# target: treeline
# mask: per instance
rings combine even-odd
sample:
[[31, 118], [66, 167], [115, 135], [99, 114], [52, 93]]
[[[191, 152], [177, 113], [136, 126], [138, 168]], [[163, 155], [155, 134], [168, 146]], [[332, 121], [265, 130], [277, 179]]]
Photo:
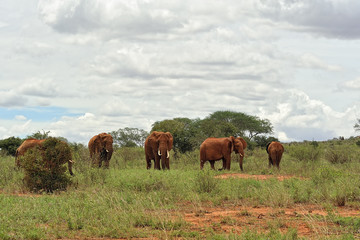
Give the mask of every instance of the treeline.
[[[246, 140], [250, 149], [256, 146], [264, 146], [270, 141], [277, 139], [269, 135], [273, 133], [273, 127], [269, 120], [239, 112], [227, 111], [217, 111], [202, 119], [176, 118], [163, 120], [153, 123], [150, 132], [155, 131], [159, 131], [170, 132], [174, 138], [174, 151], [183, 153], [189, 151], [199, 148], [200, 144], [208, 137], [216, 137], [241, 136]], [[143, 146], [145, 139], [150, 133], [142, 129], [126, 127], [109, 133], [113, 136], [115, 148], [124, 147], [130, 147]], [[18, 146], [27, 138], [43, 139], [48, 137], [50, 132], [39, 131], [23, 139], [16, 137], [11, 137], [6, 139], [0, 140], [0, 150], [14, 156]], [[75, 147], [80, 144], [74, 143]], [[66, 141], [65, 137], [60, 139]]]

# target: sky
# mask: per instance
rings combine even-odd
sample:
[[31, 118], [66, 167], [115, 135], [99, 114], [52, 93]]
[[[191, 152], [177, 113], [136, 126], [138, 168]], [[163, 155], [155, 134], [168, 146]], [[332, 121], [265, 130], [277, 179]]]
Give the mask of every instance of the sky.
[[360, 115], [360, 1], [348, 0], [191, 0], [106, 0], [2, 0], [0, 7], [0, 139], [14, 136], [23, 138], [38, 131], [50, 131], [50, 135], [65, 137], [71, 142], [87, 143], [91, 137], [99, 133], [113, 131], [127, 127], [143, 129], [149, 132], [154, 122], [179, 117], [203, 119], [216, 111], [228, 110], [256, 116], [270, 121], [274, 128], [273, 136], [284, 142], [310, 140], [322, 141], [341, 136], [348, 137], [358, 135], [353, 127]]

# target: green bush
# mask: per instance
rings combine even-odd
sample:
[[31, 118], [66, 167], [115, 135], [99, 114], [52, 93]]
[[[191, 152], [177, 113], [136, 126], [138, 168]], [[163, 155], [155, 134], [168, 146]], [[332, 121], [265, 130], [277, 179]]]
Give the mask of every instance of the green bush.
[[292, 157], [300, 161], [314, 161], [318, 160], [321, 153], [321, 148], [317, 145], [319, 144], [309, 143], [305, 143], [303, 144], [293, 144], [286, 147], [285, 150]]
[[348, 145], [332, 145], [326, 149], [325, 154], [325, 159], [331, 163], [335, 164], [339, 163], [341, 164], [352, 161], [356, 156], [354, 156], [353, 151], [354, 149], [350, 148], [352, 147]]
[[71, 182], [70, 178], [65, 174], [66, 168], [64, 164], [71, 160], [71, 150], [67, 144], [55, 138], [49, 138], [41, 146], [28, 150], [21, 159], [22, 164], [21, 164], [25, 171], [24, 182], [25, 186], [31, 191], [39, 192], [40, 191], [52, 192], [55, 190], [65, 190]]
[[207, 169], [208, 170], [199, 171], [196, 176], [195, 180], [197, 188], [196, 190], [200, 193], [210, 193], [214, 191], [217, 191], [218, 186], [218, 182], [217, 179], [214, 178], [215, 174], [214, 171]]

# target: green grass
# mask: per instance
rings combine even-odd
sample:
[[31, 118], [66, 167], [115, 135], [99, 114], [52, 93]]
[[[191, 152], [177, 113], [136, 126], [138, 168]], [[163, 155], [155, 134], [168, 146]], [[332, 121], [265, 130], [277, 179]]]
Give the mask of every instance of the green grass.
[[[65, 191], [59, 191], [52, 194], [29, 194], [23, 185], [23, 172], [14, 168], [14, 157], [0, 156], [0, 239], [46, 239], [69, 238], [129, 238], [154, 237], [164, 239], [178, 238], [193, 239], [301, 239], [295, 230], [291, 229], [286, 233], [280, 233], [275, 225], [269, 227], [269, 233], [260, 233], [249, 230], [240, 234], [219, 234], [210, 229], [202, 233], [194, 232], [179, 213], [180, 203], [189, 202], [195, 209], [202, 206], [217, 206], [225, 202], [231, 204], [245, 203], [253, 206], [262, 205], [278, 208], [290, 206], [296, 203], [319, 203], [334, 206], [348, 205], [360, 206], [360, 147], [350, 141], [341, 142], [319, 143], [317, 147], [307, 143], [290, 146], [285, 145], [286, 151], [280, 165], [282, 169], [269, 168], [265, 149], [259, 149], [245, 152], [244, 169], [246, 174], [292, 175], [307, 179], [294, 178], [282, 181], [274, 179], [263, 181], [252, 179], [218, 179], [213, 177], [224, 172], [211, 171], [208, 162], [203, 171], [199, 170], [198, 151], [179, 155], [176, 160], [172, 155], [169, 171], [146, 170], [145, 157], [141, 148], [128, 148], [115, 151], [108, 170], [91, 168], [87, 149], [81, 149], [73, 153], [75, 175], [72, 179], [72, 185]], [[359, 225], [359, 219], [335, 217], [330, 220], [355, 232]], [[332, 161], [327, 154], [330, 149], [339, 149], [342, 144], [346, 145], [341, 154], [349, 153], [349, 157], [342, 157], [341, 163]], [[288, 151], [304, 152], [306, 148], [317, 148], [317, 158], [298, 158]], [[240, 172], [237, 157], [234, 155], [230, 173]], [[225, 216], [221, 221], [226, 224], [235, 224], [233, 219]], [[330, 239], [352, 239], [350, 235], [334, 237]], [[28, 193], [23, 196], [16, 195], [23, 192]], [[222, 164], [217, 161], [216, 168]], [[295, 147], [304, 148], [295, 151]]]

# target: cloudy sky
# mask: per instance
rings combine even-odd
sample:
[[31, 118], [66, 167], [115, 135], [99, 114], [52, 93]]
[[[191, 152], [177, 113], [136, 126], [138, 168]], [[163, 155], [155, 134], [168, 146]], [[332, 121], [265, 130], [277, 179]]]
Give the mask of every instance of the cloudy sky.
[[356, 135], [353, 127], [360, 113], [360, 2], [352, 0], [184, 0], [175, 1], [153, 0], [38, 0], [2, 0], [0, 7], [0, 139], [12, 136], [24, 137], [40, 130], [49, 131], [55, 136], [62, 136], [73, 142], [87, 143], [91, 136], [125, 127], [133, 127], [148, 130], [155, 121], [178, 117], [203, 118], [218, 110], [228, 110], [246, 113], [270, 120], [274, 127], [274, 133], [281, 141], [324, 140], [342, 136], [348, 137]]

